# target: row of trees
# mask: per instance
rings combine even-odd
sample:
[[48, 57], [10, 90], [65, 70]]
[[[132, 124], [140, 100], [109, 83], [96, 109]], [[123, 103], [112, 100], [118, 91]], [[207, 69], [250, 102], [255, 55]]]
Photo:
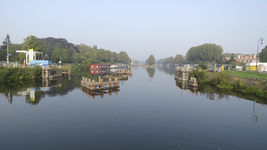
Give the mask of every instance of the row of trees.
[[67, 40], [62, 38], [58, 38], [58, 39], [50, 37], [48, 38], [39, 39], [35, 36], [32, 35], [25, 38], [23, 44], [15, 44], [11, 43], [9, 34], [5, 39], [0, 48], [0, 61], [5, 61], [7, 53], [7, 40], [9, 40], [9, 47], [10, 61], [18, 61], [22, 62], [25, 58], [25, 54], [21, 54], [14, 52], [17, 50], [24, 50], [33, 49], [34, 51], [43, 52], [43, 59], [41, 54], [37, 55], [37, 59], [41, 59], [52, 60], [53, 62], [57, 62], [61, 59], [62, 63], [84, 63], [88, 64], [95, 63], [130, 63], [131, 59], [125, 51], [121, 51], [120, 53], [113, 52], [109, 50], [102, 49], [98, 49], [96, 45], [92, 47], [84, 44], [77, 45], [67, 42]]
[[171, 64], [187, 64], [188, 62], [185, 56], [184, 58], [181, 54], [177, 54], [175, 57], [175, 58], [171, 56], [172, 57], [169, 57], [161, 59], [158, 60], [157, 63], [166, 64], [170, 63]]
[[[188, 50], [185, 57], [180, 54], [178, 54], [174, 57], [169, 57], [161, 59], [158, 60], [157, 63], [166, 64], [170, 63], [171, 64], [185, 64], [192, 63], [201, 64], [205, 64], [210, 62], [223, 63], [230, 63], [235, 62], [235, 61], [234, 57], [238, 54], [234, 54], [224, 53], [223, 55], [223, 48], [219, 45], [207, 43], [201, 45], [192, 47]], [[228, 57], [231, 56], [229, 61], [226, 60], [225, 57]]]

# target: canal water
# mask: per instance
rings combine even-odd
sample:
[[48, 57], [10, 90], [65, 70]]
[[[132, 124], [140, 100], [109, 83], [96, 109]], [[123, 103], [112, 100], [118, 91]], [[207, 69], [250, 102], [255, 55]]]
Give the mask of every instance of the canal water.
[[265, 150], [267, 146], [267, 132], [266, 128], [267, 124], [267, 108], [264, 100], [243, 97], [238, 93], [231, 94], [219, 91], [212, 87], [208, 86], [195, 89], [191, 89], [184, 83], [177, 82], [174, 78], [174, 71], [163, 68], [152, 69], [134, 68], [133, 75], [126, 80], [121, 82], [118, 90], [111, 91], [101, 95], [92, 95], [82, 90], [80, 83], [83, 76], [97, 80], [99, 75], [92, 75], [88, 72], [81, 75], [74, 75], [70, 78], [64, 77], [43, 83], [35, 83], [8, 85], [0, 85], [0, 146], [2, 150], [17, 149], [21, 150], [36, 149], [40, 150], [55, 149], [69, 150], [78, 149], [104, 149], [114, 150], [123, 149], [127, 150], [146, 149], [160, 150], [164, 149], [187, 150], [238, 150], [236, 149], [249, 150], [254, 149], [261, 150]]

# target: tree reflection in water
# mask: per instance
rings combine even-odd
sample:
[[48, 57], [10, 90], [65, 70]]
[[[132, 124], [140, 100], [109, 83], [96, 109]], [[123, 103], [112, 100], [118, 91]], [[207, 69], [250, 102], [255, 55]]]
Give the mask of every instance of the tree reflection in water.
[[155, 73], [155, 68], [146, 68], [147, 71], [150, 78], [154, 78], [153, 77]]
[[226, 99], [229, 100], [229, 96], [233, 96], [244, 99], [251, 100], [258, 102], [258, 103], [267, 104], [267, 102], [264, 98], [260, 98], [250, 94], [246, 94], [238, 92], [235, 91], [231, 89], [231, 90], [217, 88], [217, 87], [213, 85], [203, 84], [199, 84], [197, 88], [193, 88], [189, 86], [188, 85], [188, 81], [180, 81], [176, 80], [176, 84], [177, 88], [179, 87], [182, 91], [184, 93], [191, 93], [195, 95], [203, 95], [207, 97], [208, 99], [212, 100], [216, 100], [218, 101], [222, 99]]

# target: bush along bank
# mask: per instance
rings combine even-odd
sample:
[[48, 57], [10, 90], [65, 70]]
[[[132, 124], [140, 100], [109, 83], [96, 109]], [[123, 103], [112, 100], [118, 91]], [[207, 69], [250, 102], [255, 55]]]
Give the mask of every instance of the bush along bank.
[[42, 78], [42, 71], [41, 67], [24, 68], [20, 68], [16, 67], [14, 68], [0, 67], [0, 83], [7, 82], [16, 82], [20, 81], [35, 80], [41, 80]]
[[189, 78], [191, 77], [195, 77], [200, 84], [208, 84], [215, 85], [219, 88], [223, 90], [232, 90], [245, 94], [252, 94], [259, 97], [263, 98], [267, 98], [267, 81], [265, 80], [256, 79], [237, 77], [235, 75], [235, 77], [228, 75], [230, 74], [219, 72], [221, 73], [208, 73], [203, 71], [199, 71], [197, 68], [196, 70], [194, 70], [190, 73]]

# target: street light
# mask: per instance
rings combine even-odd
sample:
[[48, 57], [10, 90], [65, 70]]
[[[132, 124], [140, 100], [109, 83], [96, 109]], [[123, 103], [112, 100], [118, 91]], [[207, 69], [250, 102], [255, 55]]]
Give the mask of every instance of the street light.
[[261, 37], [258, 41], [257, 49], [256, 62], [256, 70], [257, 72], [257, 67], [258, 55], [259, 41], [261, 41], [260, 45], [261, 44], [262, 46], [263, 42], [263, 38]]

